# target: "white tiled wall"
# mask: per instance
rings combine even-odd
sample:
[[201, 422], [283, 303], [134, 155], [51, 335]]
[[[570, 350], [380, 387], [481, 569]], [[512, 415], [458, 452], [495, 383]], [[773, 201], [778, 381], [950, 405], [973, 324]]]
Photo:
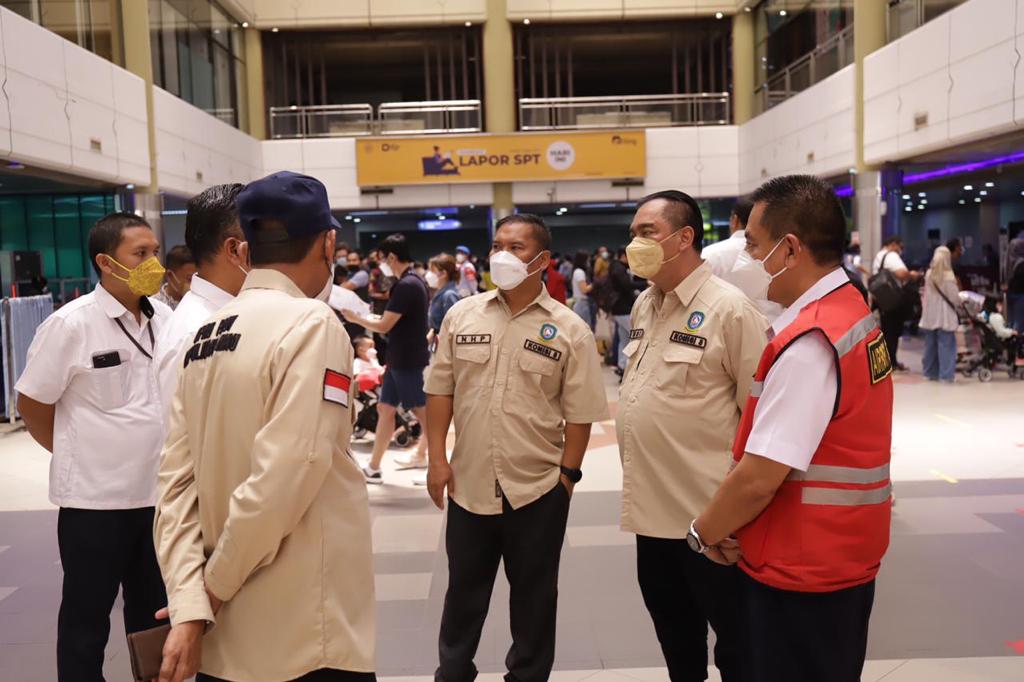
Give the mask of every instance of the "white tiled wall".
[[735, 126], [716, 126], [714, 127], [665, 128], [647, 129], [647, 175], [644, 188], [646, 193], [668, 189], [680, 189], [696, 197], [710, 197], [733, 196], [737, 194], [738, 180], [739, 128]]
[[[1013, 131], [1024, 123], [1024, 86], [1024, 63], [1019, 63], [1018, 50], [1024, 55], [1024, 0], [970, 0], [865, 58], [865, 158], [872, 163], [896, 160]], [[927, 116], [927, 124], [915, 126], [915, 117]]]
[[142, 80], [8, 10], [0, 8], [0, 66], [5, 84], [0, 93], [0, 157], [48, 169], [119, 184], [149, 182], [149, 161], [144, 84]]
[[262, 175], [262, 153], [259, 141], [159, 88], [154, 88], [154, 113], [156, 132], [157, 166], [161, 190], [184, 196], [191, 196], [212, 185], [235, 182], [246, 183]]
[[466, 21], [483, 22], [486, 17], [486, 0], [233, 0], [236, 9], [241, 10], [240, 15], [251, 17], [256, 27], [263, 29], [278, 27], [283, 28], [318, 27], [361, 27], [402, 24], [409, 25], [455, 24]]
[[855, 164], [855, 152], [854, 71], [855, 67], [851, 65], [739, 127], [739, 190], [748, 193], [769, 177], [793, 173], [806, 173], [829, 176], [845, 173]]

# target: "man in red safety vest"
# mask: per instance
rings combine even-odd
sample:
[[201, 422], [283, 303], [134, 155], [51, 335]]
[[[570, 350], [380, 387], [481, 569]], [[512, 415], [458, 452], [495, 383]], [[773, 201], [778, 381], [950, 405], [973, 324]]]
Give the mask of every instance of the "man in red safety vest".
[[689, 546], [721, 564], [738, 561], [743, 572], [742, 619], [747, 626], [746, 654], [754, 682], [857, 682], [862, 671], [876, 574], [889, 542], [891, 506], [889, 470], [893, 399], [890, 357], [875, 319], [841, 267], [847, 224], [831, 185], [811, 176], [787, 176], [768, 181], [753, 194], [754, 207], [746, 231], [746, 254], [739, 259], [733, 280], [753, 298], [766, 298], [787, 308], [772, 326], [735, 439], [734, 466], [706, 510], [690, 525]]

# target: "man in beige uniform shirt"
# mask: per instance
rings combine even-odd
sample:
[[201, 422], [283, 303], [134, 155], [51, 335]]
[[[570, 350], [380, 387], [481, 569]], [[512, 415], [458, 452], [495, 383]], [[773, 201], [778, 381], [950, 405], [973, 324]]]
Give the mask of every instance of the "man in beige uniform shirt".
[[360, 469], [347, 450], [351, 434], [351, 344], [339, 320], [322, 300], [331, 292], [336, 222], [331, 215], [324, 186], [314, 178], [284, 171], [249, 184], [236, 199], [252, 267], [240, 294], [200, 328], [185, 355], [161, 466], [155, 533], [160, 563], [168, 591], [172, 631], [165, 646], [160, 682], [181, 680], [201, 669], [198, 679], [273, 682], [298, 679], [354, 681], [373, 680], [375, 629], [374, 587], [368, 501]]
[[638, 580], [673, 682], [707, 679], [707, 627], [709, 620], [716, 633], [715, 662], [726, 682], [746, 679], [738, 655], [737, 569], [710, 562], [690, 549], [686, 541], [689, 520], [705, 508], [730, 468], [732, 442], [764, 344], [767, 321], [745, 294], [711, 274], [711, 267], [699, 256], [704, 224], [699, 205], [683, 192], [671, 191], [655, 193], [641, 200], [631, 227], [633, 241], [626, 250], [632, 271], [653, 283], [634, 303], [629, 344], [625, 350], [628, 360], [620, 393], [617, 426], [623, 469], [622, 528], [637, 535]]
[[[436, 681], [468, 682], [476, 678], [475, 656], [499, 563], [503, 559], [510, 588], [512, 646], [506, 659], [507, 681], [536, 682], [547, 680], [554, 662], [558, 569], [572, 488], [583, 477], [580, 469], [593, 422], [608, 419], [607, 401], [594, 338], [588, 326], [568, 308], [550, 298], [541, 279], [550, 258], [550, 233], [538, 216], [512, 214], [497, 223], [489, 269], [498, 290], [464, 299], [451, 308], [440, 329], [437, 351], [427, 379], [428, 490], [437, 507], [443, 508], [445, 486], [449, 496], [446, 538], [450, 578], [442, 618]], [[450, 466], [446, 456], [446, 437], [454, 415], [456, 437]]]

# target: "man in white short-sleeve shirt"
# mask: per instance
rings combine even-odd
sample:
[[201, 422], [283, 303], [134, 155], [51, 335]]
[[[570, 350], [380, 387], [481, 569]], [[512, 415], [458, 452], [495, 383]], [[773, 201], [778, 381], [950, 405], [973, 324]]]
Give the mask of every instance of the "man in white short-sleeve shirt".
[[157, 626], [154, 613], [167, 602], [154, 550], [152, 532], [159, 453], [162, 445], [161, 400], [153, 365], [154, 341], [172, 313], [164, 304], [148, 299], [159, 290], [164, 271], [156, 257], [160, 245], [145, 219], [129, 213], [114, 213], [98, 221], [89, 234], [89, 254], [100, 281], [95, 290], [61, 307], [40, 326], [28, 352], [28, 363], [16, 386], [19, 410], [32, 437], [51, 453], [49, 500], [59, 507], [57, 536], [64, 577], [57, 631], [57, 671], [59, 680], [103, 679], [104, 650], [109, 634], [109, 616], [119, 590], [123, 587], [125, 631], [132, 632]]
[[157, 339], [157, 352], [155, 356], [162, 399], [162, 418], [166, 434], [173, 400], [185, 352], [192, 344], [197, 331], [205, 322], [238, 294], [245, 280], [248, 269], [248, 258], [244, 235], [239, 225], [235, 199], [245, 185], [235, 183], [211, 187], [190, 200], [187, 207], [185, 239], [198, 267], [197, 275], [193, 275], [191, 289], [185, 295]]
[[[891, 236], [884, 241], [882, 250], [877, 254], [873, 262], [872, 275], [877, 274], [883, 267], [892, 273], [895, 278], [903, 285], [921, 278], [921, 272], [909, 270], [901, 256], [903, 249], [903, 239], [898, 236]], [[895, 369], [901, 371], [906, 371], [906, 367], [898, 362], [899, 341], [904, 329], [908, 312], [905, 306], [899, 306], [889, 311], [879, 310], [880, 318], [880, 326], [884, 335], [889, 355]]]

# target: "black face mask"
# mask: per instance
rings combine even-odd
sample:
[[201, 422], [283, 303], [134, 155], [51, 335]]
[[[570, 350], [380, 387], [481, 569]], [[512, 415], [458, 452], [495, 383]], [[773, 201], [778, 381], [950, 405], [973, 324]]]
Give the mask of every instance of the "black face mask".
[[378, 267], [378, 263], [374, 260], [369, 260], [368, 262], [368, 266], [372, 271], [372, 269], [376, 269]]
[[360, 271], [361, 267], [358, 265], [348, 265], [347, 270], [350, 274], [354, 274]]

